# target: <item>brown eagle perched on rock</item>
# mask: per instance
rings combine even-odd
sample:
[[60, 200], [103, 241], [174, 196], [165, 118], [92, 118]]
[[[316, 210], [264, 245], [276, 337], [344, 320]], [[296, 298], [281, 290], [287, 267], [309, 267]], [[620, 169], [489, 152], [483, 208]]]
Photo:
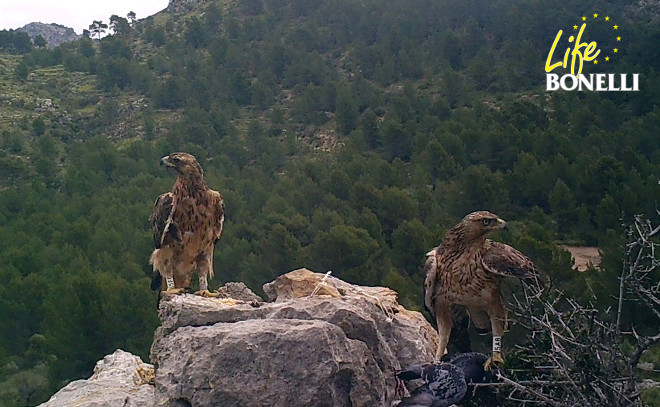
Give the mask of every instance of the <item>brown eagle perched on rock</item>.
[[446, 351], [453, 325], [466, 309], [471, 320], [477, 328], [492, 330], [493, 338], [492, 357], [485, 363], [488, 369], [492, 363], [503, 363], [501, 348], [501, 338], [504, 332], [507, 314], [500, 290], [501, 281], [505, 277], [532, 278], [539, 282], [535, 267], [531, 260], [517, 250], [508, 245], [487, 239], [488, 235], [497, 230], [507, 228], [507, 223], [496, 215], [486, 211], [477, 211], [469, 214], [446, 233], [440, 245], [428, 252], [424, 268], [425, 274], [425, 304], [437, 323], [439, 341], [436, 357], [439, 361]]
[[[218, 293], [209, 292], [207, 278], [213, 278], [213, 253], [215, 245], [222, 233], [225, 214], [224, 200], [219, 192], [208, 188], [205, 182], [202, 168], [194, 156], [186, 153], [178, 152], [161, 158], [161, 164], [175, 170], [178, 175], [171, 192], [164, 193], [157, 198], [150, 220], [152, 224], [155, 248], [149, 260], [158, 276], [165, 277], [166, 285], [164, 293], [175, 294], [183, 294], [189, 286], [193, 272], [197, 270], [199, 282], [199, 290], [195, 294], [207, 297], [217, 297]], [[160, 285], [158, 280], [156, 287]]]

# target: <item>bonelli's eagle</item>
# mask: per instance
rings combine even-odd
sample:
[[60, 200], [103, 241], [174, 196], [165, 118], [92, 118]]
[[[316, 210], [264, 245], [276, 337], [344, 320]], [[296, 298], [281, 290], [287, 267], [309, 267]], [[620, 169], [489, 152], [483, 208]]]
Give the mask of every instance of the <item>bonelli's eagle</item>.
[[150, 220], [153, 230], [155, 249], [151, 255], [150, 262], [155, 270], [166, 279], [165, 293], [176, 294], [184, 293], [189, 286], [193, 272], [197, 270], [199, 282], [199, 290], [195, 294], [207, 297], [218, 297], [217, 293], [209, 292], [207, 278], [213, 278], [213, 249], [221, 235], [223, 228], [225, 208], [223, 198], [219, 192], [208, 188], [205, 182], [202, 168], [193, 155], [179, 152], [161, 158], [161, 164], [175, 170], [178, 175], [171, 192], [164, 193], [157, 198]]
[[505, 277], [532, 278], [539, 282], [534, 265], [530, 259], [512, 247], [486, 238], [490, 233], [499, 229], [506, 229], [507, 223], [494, 214], [486, 211], [477, 211], [469, 214], [446, 233], [440, 245], [428, 252], [424, 268], [426, 276], [424, 284], [425, 294], [425, 304], [437, 323], [439, 338], [436, 361], [444, 355], [456, 317], [467, 309], [470, 319], [477, 328], [492, 330], [493, 339], [492, 356], [486, 363], [488, 369], [492, 363], [502, 363], [501, 339], [504, 332], [507, 313], [500, 290], [501, 281]]

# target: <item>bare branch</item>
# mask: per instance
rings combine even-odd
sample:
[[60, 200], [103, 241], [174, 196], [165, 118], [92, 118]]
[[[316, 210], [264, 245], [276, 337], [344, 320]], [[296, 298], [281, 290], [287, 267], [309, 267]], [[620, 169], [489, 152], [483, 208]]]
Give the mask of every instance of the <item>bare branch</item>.
[[509, 379], [498, 373], [497, 377], [503, 383], [511, 386], [520, 391], [524, 393], [529, 394], [550, 405], [560, 407], [565, 407], [565, 404], [553, 400], [541, 393], [512, 380]]
[[[624, 407], [641, 406], [637, 387], [639, 376], [637, 366], [644, 351], [655, 344], [660, 343], [660, 332], [645, 336], [633, 327], [627, 332], [623, 332], [623, 318], [625, 307], [634, 304], [649, 309], [660, 325], [660, 284], [652, 278], [660, 265], [656, 249], [660, 245], [651, 238], [660, 228], [653, 229], [649, 221], [637, 216], [635, 222], [626, 229], [627, 243], [624, 247], [624, 253], [619, 281], [619, 294], [616, 309], [599, 310], [592, 304], [582, 305], [555, 289], [546, 289], [542, 296], [523, 287], [523, 295], [515, 294], [512, 299], [512, 313], [516, 323], [528, 330], [526, 343], [516, 345], [514, 358], [526, 368], [506, 370], [506, 375], [500, 374], [498, 383], [480, 384], [475, 387], [492, 387], [509, 405], [590, 406], [594, 407], [603, 405]], [[621, 348], [625, 336], [633, 346], [632, 353], [626, 353]]]

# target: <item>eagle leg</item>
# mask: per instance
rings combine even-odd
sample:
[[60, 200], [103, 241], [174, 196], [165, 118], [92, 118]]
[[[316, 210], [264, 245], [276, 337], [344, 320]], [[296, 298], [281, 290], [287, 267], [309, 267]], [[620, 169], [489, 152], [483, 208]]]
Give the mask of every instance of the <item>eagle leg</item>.
[[507, 318], [507, 313], [505, 308], [500, 304], [494, 304], [490, 316], [492, 330], [493, 334], [492, 338], [492, 356], [485, 362], [484, 369], [488, 371], [498, 366], [501, 366], [504, 362], [501, 347], [502, 336], [505, 329], [505, 322]]
[[179, 295], [185, 293], [186, 289], [182, 287], [180, 288], [176, 288], [175, 285], [174, 280], [172, 276], [166, 276], [166, 282], [167, 288], [163, 292], [163, 294], [168, 294]]
[[162, 294], [182, 294], [186, 292], [185, 288], [177, 288], [174, 279], [174, 272], [172, 268], [172, 259], [173, 253], [171, 248], [160, 247], [154, 250], [149, 261], [153, 266], [154, 271], [160, 274], [161, 278], [155, 278], [152, 282], [152, 289], [158, 289], [162, 284], [162, 278], [164, 277], [166, 282], [165, 289], [163, 289]]
[[212, 292], [208, 290], [208, 285], [207, 278], [205, 273], [200, 272], [199, 279], [199, 290], [194, 293], [196, 295], [204, 297], [218, 297], [221, 295], [217, 292]]
[[211, 255], [204, 253], [197, 257], [199, 288], [199, 290], [195, 292], [195, 294], [204, 297], [218, 297], [221, 295], [216, 292], [212, 292], [208, 290], [208, 285], [207, 276], [213, 276], [212, 269], [213, 271], [212, 260], [212, 253]]
[[450, 338], [452, 327], [452, 320], [448, 310], [437, 310], [436, 315], [436, 320], [438, 329], [439, 339], [438, 345], [435, 357], [435, 363], [440, 363], [442, 358], [447, 351], [447, 346]]

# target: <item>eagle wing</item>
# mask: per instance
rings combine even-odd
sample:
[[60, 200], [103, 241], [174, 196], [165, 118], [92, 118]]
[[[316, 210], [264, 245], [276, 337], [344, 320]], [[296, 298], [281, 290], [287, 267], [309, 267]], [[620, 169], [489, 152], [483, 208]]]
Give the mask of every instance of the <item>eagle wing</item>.
[[424, 289], [424, 295], [425, 305], [430, 314], [435, 318], [435, 300], [436, 286], [440, 281], [438, 273], [438, 259], [442, 249], [439, 246], [426, 253], [426, 258], [423, 270], [425, 276]]
[[521, 278], [530, 278], [539, 279], [536, 268], [530, 259], [519, 251], [508, 245], [490, 240], [486, 240], [484, 247], [484, 254], [482, 257], [483, 268], [488, 272], [504, 276]]
[[217, 191], [213, 190], [209, 190], [208, 193], [210, 206], [213, 216], [214, 223], [211, 231], [213, 239], [214, 245], [218, 241], [221, 235], [222, 234], [225, 216], [225, 207], [224, 200], [221, 194]]
[[[436, 306], [436, 296], [441, 286], [440, 269], [439, 258], [440, 260], [443, 250], [442, 246], [439, 246], [426, 253], [426, 259], [423, 270], [425, 275], [424, 290], [424, 294], [425, 306], [433, 318], [435, 318]], [[455, 304], [451, 304], [451, 311], [452, 319], [455, 323], [467, 316], [465, 307]]]
[[[423, 270], [425, 275], [424, 290], [424, 294], [425, 306], [435, 322], [437, 306], [436, 296], [441, 287], [440, 268], [439, 261], [443, 252], [443, 247], [439, 246], [434, 248], [426, 254], [426, 259]], [[445, 304], [449, 309], [449, 313], [452, 319], [453, 327], [450, 335], [452, 343], [456, 344], [458, 351], [468, 351], [471, 347], [467, 330], [469, 322], [468, 315], [468, 311], [466, 307], [458, 304]], [[490, 323], [488, 319], [488, 327]]]
[[155, 202], [153, 211], [149, 219], [152, 225], [153, 235], [155, 248], [158, 249], [163, 245], [173, 240], [179, 241], [181, 240], [181, 236], [177, 226], [172, 220], [173, 212], [173, 194], [169, 192], [159, 196]]

